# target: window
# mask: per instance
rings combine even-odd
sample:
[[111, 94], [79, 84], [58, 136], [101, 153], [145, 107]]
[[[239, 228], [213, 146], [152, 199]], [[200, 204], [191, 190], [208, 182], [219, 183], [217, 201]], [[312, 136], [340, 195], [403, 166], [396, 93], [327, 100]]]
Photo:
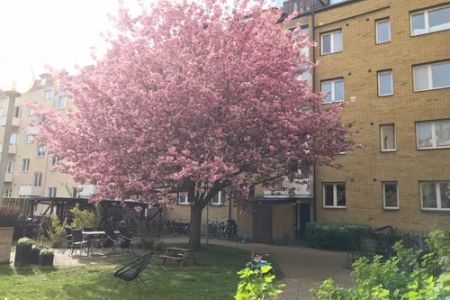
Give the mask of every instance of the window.
[[322, 85], [322, 92], [327, 93], [327, 95], [324, 99], [323, 102], [325, 103], [340, 102], [344, 100], [344, 80], [342, 79], [334, 79], [336, 80], [323, 81], [321, 85]]
[[450, 148], [450, 118], [445, 120], [432, 121], [422, 122], [416, 122], [417, 149], [431, 149], [446, 148]]
[[186, 192], [180, 192], [182, 193], [178, 193], [178, 204], [181, 205], [187, 205], [189, 204], [188, 197], [188, 193]]
[[345, 208], [346, 206], [346, 198], [345, 183], [324, 183], [323, 186], [323, 207], [341, 208]]
[[332, 32], [321, 34], [321, 54], [324, 55], [339, 52], [343, 50], [342, 30], [337, 30]]
[[71, 197], [75, 198], [78, 197], [78, 188], [74, 187], [72, 189], [72, 193]]
[[377, 21], [376, 22], [376, 43], [379, 44], [388, 42], [391, 40], [390, 23], [390, 19], [385, 19]]
[[20, 118], [21, 114], [21, 110], [20, 106], [16, 106], [14, 109], [14, 117], [16, 118]]
[[67, 97], [65, 96], [59, 96], [56, 104], [58, 110], [59, 109], [64, 109], [66, 107]]
[[33, 136], [28, 134], [26, 135], [25, 136], [25, 142], [26, 144], [30, 144], [33, 143]]
[[14, 169], [14, 160], [8, 160], [7, 163], [7, 173], [13, 173]]
[[55, 166], [59, 161], [59, 157], [57, 155], [53, 155], [55, 156], [52, 156], [52, 166]]
[[29, 171], [30, 163], [30, 159], [22, 159], [22, 171], [25, 172]]
[[385, 125], [380, 125], [381, 148], [382, 153], [383, 152], [396, 151], [396, 139], [395, 128], [395, 124], [387, 124]]
[[42, 145], [39, 145], [37, 148], [37, 155], [38, 157], [42, 157], [46, 155], [46, 147]]
[[450, 29], [450, 5], [435, 8], [413, 13], [411, 15], [411, 36], [419, 35], [443, 30]]
[[16, 145], [18, 140], [18, 134], [16, 133], [11, 133], [10, 138], [10, 145]]
[[40, 187], [42, 184], [42, 172], [37, 172], [35, 173], [34, 174], [34, 186], [36, 187]]
[[28, 116], [33, 116], [35, 112], [33, 108], [29, 108], [28, 111]]
[[424, 65], [415, 66], [413, 67], [414, 81], [414, 90], [419, 91], [443, 88], [450, 87], [450, 60], [442, 62]]
[[226, 197], [224, 192], [220, 191], [211, 199], [211, 204], [214, 205], [223, 205], [225, 202]]
[[49, 99], [53, 98], [53, 90], [49, 89], [50, 90], [45, 90], [44, 95], [44, 97], [45, 99]]
[[399, 207], [398, 191], [397, 182], [384, 182], [382, 183], [383, 191], [383, 203], [384, 209], [398, 209]]
[[55, 187], [48, 187], [48, 197], [56, 197], [57, 192], [57, 188]]
[[389, 96], [393, 95], [393, 77], [391, 69], [386, 71], [382, 71], [378, 72], [378, 96]]
[[421, 196], [421, 201], [422, 209], [427, 210], [450, 210], [450, 181], [432, 181], [428, 182], [420, 182]]
[[10, 198], [12, 195], [12, 188], [10, 187], [5, 187], [3, 197]]

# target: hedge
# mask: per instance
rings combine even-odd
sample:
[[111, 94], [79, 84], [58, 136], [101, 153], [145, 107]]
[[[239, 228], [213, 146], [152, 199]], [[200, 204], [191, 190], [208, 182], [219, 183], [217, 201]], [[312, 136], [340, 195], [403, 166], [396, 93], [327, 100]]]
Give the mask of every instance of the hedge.
[[347, 251], [358, 249], [361, 242], [361, 239], [369, 235], [371, 230], [370, 226], [366, 224], [344, 224], [334, 223], [312, 222], [307, 225], [306, 232], [306, 240], [311, 247], [328, 250]]

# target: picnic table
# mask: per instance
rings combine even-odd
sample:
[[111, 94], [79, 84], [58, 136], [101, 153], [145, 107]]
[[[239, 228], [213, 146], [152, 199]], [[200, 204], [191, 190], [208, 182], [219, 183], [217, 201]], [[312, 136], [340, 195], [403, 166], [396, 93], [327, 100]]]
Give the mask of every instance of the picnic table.
[[191, 249], [186, 248], [174, 247], [167, 247], [164, 255], [159, 255], [162, 260], [162, 264], [165, 265], [166, 261], [169, 260], [176, 262], [180, 266], [184, 266], [186, 262], [190, 261], [193, 265], [194, 264], [196, 263], [195, 258]]
[[[102, 238], [106, 237], [106, 232], [104, 231], [83, 231], [83, 237], [85, 237], [87, 241], [88, 248], [87, 253], [87, 255], [88, 257], [91, 251], [92, 243], [96, 238], [98, 242]], [[118, 231], [114, 231], [115, 234], [120, 234], [120, 232]]]

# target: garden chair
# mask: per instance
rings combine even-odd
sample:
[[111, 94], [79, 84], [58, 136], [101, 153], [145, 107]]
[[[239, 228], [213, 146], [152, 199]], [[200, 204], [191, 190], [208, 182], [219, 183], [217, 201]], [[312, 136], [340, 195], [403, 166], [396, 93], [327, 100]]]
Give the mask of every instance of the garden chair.
[[79, 248], [80, 252], [79, 251], [80, 255], [81, 255], [83, 248], [84, 245], [88, 245], [88, 241], [84, 240], [83, 235], [82, 229], [73, 229], [71, 230], [72, 236], [71, 251], [70, 255], [73, 255], [75, 248]]
[[65, 249], [63, 250], [63, 254], [64, 254], [66, 250], [71, 249], [72, 245], [72, 229], [69, 227], [64, 227], [65, 235]]
[[106, 239], [104, 242], [104, 246], [111, 246], [112, 250], [115, 255], [116, 252], [116, 247], [119, 246], [120, 246], [120, 241], [115, 232], [114, 233], [114, 228], [108, 223], [106, 223], [104, 227], [105, 235]]
[[115, 286], [111, 291], [111, 294], [121, 282], [125, 282], [125, 286], [126, 288], [131, 281], [135, 280], [136, 284], [142, 283], [145, 287], [149, 287], [140, 276], [142, 272], [148, 265], [153, 254], [151, 251], [135, 259], [121, 268], [114, 272], [113, 276], [119, 280]]
[[122, 226], [121, 225], [118, 229], [120, 233], [120, 237], [122, 238], [122, 242], [120, 243], [120, 247], [126, 249], [128, 249], [128, 251], [132, 250], [133, 246], [134, 239], [126, 227]]

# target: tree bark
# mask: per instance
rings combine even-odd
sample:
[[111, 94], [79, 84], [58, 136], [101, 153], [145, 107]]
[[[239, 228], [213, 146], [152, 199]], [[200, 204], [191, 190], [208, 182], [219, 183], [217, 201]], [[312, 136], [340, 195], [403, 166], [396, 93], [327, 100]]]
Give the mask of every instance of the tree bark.
[[189, 247], [192, 249], [197, 249], [200, 247], [201, 233], [202, 208], [201, 206], [197, 205], [192, 205], [190, 208], [190, 226], [189, 243]]

